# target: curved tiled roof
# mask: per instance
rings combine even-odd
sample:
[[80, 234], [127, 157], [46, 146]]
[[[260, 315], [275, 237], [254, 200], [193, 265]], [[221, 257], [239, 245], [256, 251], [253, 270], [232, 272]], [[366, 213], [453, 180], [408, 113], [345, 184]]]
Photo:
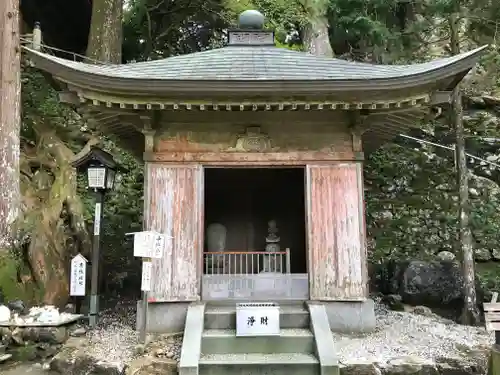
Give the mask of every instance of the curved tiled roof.
[[[158, 60], [117, 65], [95, 65], [67, 60], [27, 49], [36, 60], [42, 59], [70, 69], [74, 71], [103, 77], [128, 79], [170, 81], [194, 80], [200, 81], [342, 81], [391, 80], [414, 76], [450, 67], [471, 58], [477, 58], [486, 47], [483, 47], [451, 57], [437, 59], [430, 62], [410, 65], [383, 65], [363, 63], [315, 56], [305, 52], [298, 52], [272, 46], [231, 46]], [[465, 70], [474, 65], [475, 61], [469, 63]]]

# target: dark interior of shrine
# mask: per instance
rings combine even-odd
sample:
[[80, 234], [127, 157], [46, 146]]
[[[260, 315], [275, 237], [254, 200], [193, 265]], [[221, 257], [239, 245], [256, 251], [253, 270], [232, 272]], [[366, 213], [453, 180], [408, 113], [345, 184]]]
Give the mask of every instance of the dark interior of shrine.
[[[275, 220], [279, 231], [281, 251], [290, 248], [291, 273], [307, 273], [306, 258], [305, 209], [304, 168], [205, 168], [205, 232], [209, 224], [218, 223], [224, 225], [227, 231], [226, 240], [226, 251], [264, 251], [266, 244], [265, 238], [268, 232], [268, 221]], [[207, 241], [205, 241], [205, 251], [207, 251]]]

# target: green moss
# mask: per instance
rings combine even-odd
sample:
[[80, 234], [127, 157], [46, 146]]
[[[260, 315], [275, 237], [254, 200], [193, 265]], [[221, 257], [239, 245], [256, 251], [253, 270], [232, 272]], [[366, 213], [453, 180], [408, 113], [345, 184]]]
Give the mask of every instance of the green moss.
[[19, 266], [19, 260], [9, 253], [5, 252], [6, 253], [0, 254], [0, 289], [6, 300], [19, 299], [24, 297], [24, 288], [18, 281], [17, 275]]
[[25, 362], [29, 362], [34, 361], [37, 357], [37, 349], [35, 344], [28, 344], [23, 346], [15, 347], [9, 352], [13, 355], [13, 359], [18, 361]]
[[500, 262], [487, 262], [485, 263], [476, 263], [476, 271], [478, 280], [480, 284], [484, 291], [489, 292], [500, 292]]

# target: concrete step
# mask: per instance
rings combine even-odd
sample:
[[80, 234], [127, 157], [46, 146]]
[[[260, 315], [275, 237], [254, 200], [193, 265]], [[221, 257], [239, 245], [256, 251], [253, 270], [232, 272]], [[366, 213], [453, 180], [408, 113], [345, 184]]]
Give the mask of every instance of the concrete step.
[[[205, 309], [204, 326], [205, 329], [236, 329], [236, 306], [234, 303], [232, 306], [216, 305], [207, 305]], [[309, 328], [310, 324], [310, 320], [309, 313], [303, 305], [281, 304], [280, 302], [280, 328]]]
[[212, 354], [204, 355], [200, 358], [199, 365], [199, 375], [252, 375], [256, 374], [267, 375], [320, 375], [320, 367], [319, 362], [313, 354], [287, 353], [261, 354], [253, 353], [248, 354]]
[[201, 352], [204, 354], [217, 354], [232, 353], [236, 354], [255, 353], [263, 353], [267, 354], [278, 353], [313, 353], [315, 348], [315, 343], [313, 333], [308, 329], [281, 329], [280, 336], [242, 337], [236, 337], [236, 331], [232, 329], [223, 330], [217, 329], [204, 330], [202, 337], [202, 345]]

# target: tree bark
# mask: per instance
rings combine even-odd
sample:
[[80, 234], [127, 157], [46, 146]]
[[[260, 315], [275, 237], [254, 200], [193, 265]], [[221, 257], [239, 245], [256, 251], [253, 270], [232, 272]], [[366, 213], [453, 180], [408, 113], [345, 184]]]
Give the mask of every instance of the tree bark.
[[[465, 148], [465, 139], [463, 121], [463, 112], [460, 85], [457, 85], [453, 91], [452, 100], [452, 125], [454, 126], [456, 134], [456, 142], [455, 153], [457, 173], [457, 179], [459, 194], [459, 208], [458, 217], [459, 227], [458, 229], [460, 250], [462, 263], [462, 271], [464, 283], [463, 288], [464, 302], [461, 318], [462, 324], [473, 325], [480, 323], [480, 317], [477, 305], [475, 282], [475, 272], [474, 251], [472, 235], [469, 223], [469, 218], [470, 212], [468, 190], [468, 172]], [[450, 44], [452, 56], [460, 53], [459, 29], [460, 18], [458, 14], [452, 14], [449, 19], [450, 35]]]
[[332, 57], [334, 56], [333, 51], [329, 38], [328, 21], [326, 17], [323, 16], [319, 17], [312, 17], [309, 24], [304, 28], [303, 42], [305, 46], [307, 51], [316, 56]]
[[17, 216], [20, 200], [19, 171], [20, 137], [20, 99], [21, 84], [20, 77], [20, 49], [19, 28], [20, 24], [19, 7], [19, 0], [0, 0], [0, 7], [0, 252], [10, 246], [13, 236], [11, 229], [12, 224]]
[[93, 3], [91, 25], [86, 56], [94, 62], [113, 63], [120, 64], [122, 61], [122, 32], [123, 0], [94, 0]]

